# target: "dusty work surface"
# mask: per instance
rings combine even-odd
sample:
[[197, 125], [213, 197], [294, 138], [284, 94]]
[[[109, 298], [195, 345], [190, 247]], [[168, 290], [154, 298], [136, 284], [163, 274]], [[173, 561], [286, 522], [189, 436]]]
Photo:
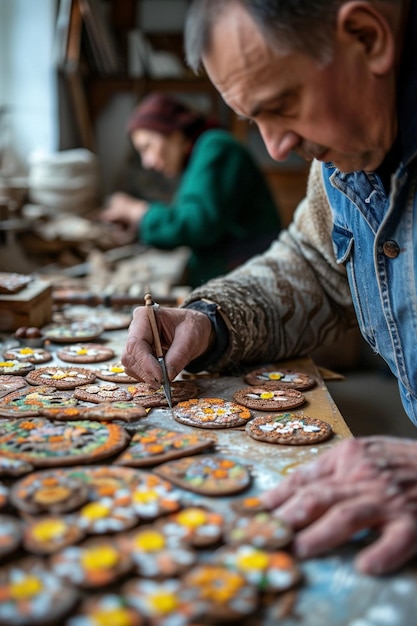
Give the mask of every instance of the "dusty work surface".
[[[293, 590], [280, 596], [266, 597], [263, 605], [254, 617], [238, 621], [241, 626], [410, 626], [416, 625], [417, 601], [417, 569], [410, 567], [391, 576], [376, 578], [359, 575], [352, 564], [359, 548], [367, 540], [358, 538], [349, 545], [326, 556], [301, 563], [303, 581]], [[304, 392], [307, 403], [291, 412], [322, 419], [331, 424], [334, 434], [329, 440], [318, 444], [298, 446], [287, 446], [263, 443], [250, 438], [244, 428], [222, 429], [197, 429], [200, 436], [214, 438], [216, 442], [215, 454], [221, 454], [243, 463], [249, 468], [252, 478], [251, 486], [241, 495], [225, 497], [205, 497], [184, 491], [182, 500], [205, 505], [214, 510], [230, 515], [230, 503], [243, 495], [254, 495], [265, 489], [271, 488], [300, 465], [317, 458], [326, 450], [351, 435], [350, 431], [328, 391], [319, 371], [311, 359], [300, 359], [291, 361], [281, 362], [280, 366], [307, 372], [318, 381], [314, 388]], [[219, 397], [230, 401], [237, 389], [247, 386], [242, 376], [219, 376], [201, 375], [194, 378], [200, 388], [199, 397]], [[162, 426], [189, 433], [191, 427], [180, 424], [173, 417], [169, 409], [156, 408], [152, 410], [136, 424]], [[125, 343], [126, 330], [118, 331], [109, 331], [103, 334], [103, 342], [113, 347], [118, 359]], [[54, 362], [62, 364], [55, 355], [60, 345], [50, 345], [50, 349], [55, 353]], [[130, 423], [127, 428], [134, 429], [136, 423]], [[258, 411], [251, 411], [256, 415], [263, 414]]]

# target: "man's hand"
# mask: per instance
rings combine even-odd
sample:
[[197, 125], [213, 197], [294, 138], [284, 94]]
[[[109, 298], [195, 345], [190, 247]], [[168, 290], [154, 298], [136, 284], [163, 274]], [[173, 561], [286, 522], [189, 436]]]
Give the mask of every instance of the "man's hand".
[[417, 441], [387, 437], [371, 437], [345, 441], [326, 452], [313, 462], [305, 465], [275, 488], [261, 495], [264, 503], [278, 515], [298, 530], [294, 545], [295, 553], [301, 558], [316, 556], [346, 542], [357, 532], [364, 529], [373, 529], [379, 532], [378, 538], [358, 554], [355, 564], [359, 571], [369, 574], [383, 574], [401, 567], [417, 553]]
[[[168, 375], [171, 381], [181, 372], [186, 365], [206, 351], [213, 340], [211, 322], [205, 314], [191, 309], [168, 308], [160, 307], [156, 312], [162, 347], [165, 352], [165, 361]], [[128, 374], [155, 387], [161, 386], [162, 378], [162, 373], [160, 365], [154, 355], [153, 336], [145, 306], [135, 308], [134, 316], [128, 332], [127, 342], [122, 357], [122, 361]]]

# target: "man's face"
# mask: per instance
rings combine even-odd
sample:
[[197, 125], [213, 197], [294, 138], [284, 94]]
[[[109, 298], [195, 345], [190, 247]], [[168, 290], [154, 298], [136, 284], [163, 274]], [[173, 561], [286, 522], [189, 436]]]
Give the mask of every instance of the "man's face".
[[225, 101], [239, 116], [252, 120], [257, 124], [271, 157], [279, 161], [287, 159], [292, 150], [308, 160], [332, 161], [341, 171], [374, 170], [380, 165], [395, 139], [396, 129], [395, 102], [395, 83], [391, 74], [375, 75], [367, 60], [364, 46], [352, 38], [336, 39], [331, 62], [324, 64], [298, 52], [280, 53], [268, 45], [250, 17], [240, 5], [233, 4], [223, 14], [214, 28], [210, 49], [202, 59], [209, 77]]

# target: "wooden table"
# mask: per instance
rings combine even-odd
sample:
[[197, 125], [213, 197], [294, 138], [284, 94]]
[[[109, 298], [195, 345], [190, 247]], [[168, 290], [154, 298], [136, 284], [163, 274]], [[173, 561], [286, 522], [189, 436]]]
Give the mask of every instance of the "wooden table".
[[[282, 597], [276, 596], [273, 602], [265, 606], [251, 619], [238, 622], [250, 626], [382, 626], [411, 626], [417, 622], [417, 580], [415, 567], [405, 568], [394, 575], [381, 578], [367, 577], [356, 572], [353, 565], [354, 556], [364, 540], [357, 538], [349, 544], [323, 557], [302, 562], [303, 582], [296, 590], [289, 592]], [[246, 464], [250, 469], [253, 481], [245, 495], [256, 494], [275, 485], [299, 465], [316, 458], [323, 452], [352, 434], [332, 399], [318, 370], [310, 358], [281, 362], [282, 366], [299, 369], [313, 375], [318, 381], [318, 386], [306, 392], [307, 404], [295, 411], [326, 420], [332, 425], [334, 436], [326, 442], [314, 445], [298, 446], [275, 445], [252, 440], [243, 429], [205, 430], [198, 431], [202, 435], [217, 439], [216, 452]], [[201, 389], [200, 396], [231, 399], [235, 390], [245, 385], [242, 377], [199, 375], [195, 379]], [[184, 502], [199, 503], [228, 515], [233, 497], [204, 497], [188, 492], [182, 491]], [[189, 427], [174, 421], [169, 409], [158, 408], [152, 410], [144, 420], [149, 425], [170, 427], [179, 431], [189, 431]], [[126, 339], [126, 331], [110, 331], [103, 335], [119, 356]], [[55, 352], [59, 345], [51, 345]]]

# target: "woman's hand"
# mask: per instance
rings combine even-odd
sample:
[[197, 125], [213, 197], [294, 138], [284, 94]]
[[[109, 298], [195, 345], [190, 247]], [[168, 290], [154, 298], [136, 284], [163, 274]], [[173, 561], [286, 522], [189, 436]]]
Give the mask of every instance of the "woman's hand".
[[100, 217], [102, 221], [110, 223], [114, 226], [113, 235], [116, 242], [121, 245], [131, 243], [137, 239], [142, 219], [149, 207], [148, 203], [142, 200], [137, 199], [123, 192], [117, 192], [110, 197], [107, 207], [101, 212]]
[[262, 495], [263, 502], [279, 516], [292, 525], [298, 531], [294, 544], [295, 554], [302, 558], [316, 556], [346, 542], [357, 532], [364, 529], [373, 529], [379, 532], [378, 538], [360, 552], [356, 558], [357, 570], [369, 574], [382, 574], [399, 568], [417, 554], [417, 441], [383, 436], [346, 440], [325, 453], [312, 463], [306, 464], [276, 487]]
[[[206, 351], [214, 340], [211, 322], [206, 315], [198, 311], [190, 309], [168, 308], [161, 307], [156, 310], [156, 314], [162, 347], [165, 352], [165, 362], [169, 379], [173, 380], [183, 369], [186, 365]], [[133, 319], [129, 328], [126, 346], [122, 356], [122, 361], [128, 374], [157, 388], [162, 383], [162, 373], [160, 365], [154, 355], [153, 336], [145, 305], [135, 309]]]

